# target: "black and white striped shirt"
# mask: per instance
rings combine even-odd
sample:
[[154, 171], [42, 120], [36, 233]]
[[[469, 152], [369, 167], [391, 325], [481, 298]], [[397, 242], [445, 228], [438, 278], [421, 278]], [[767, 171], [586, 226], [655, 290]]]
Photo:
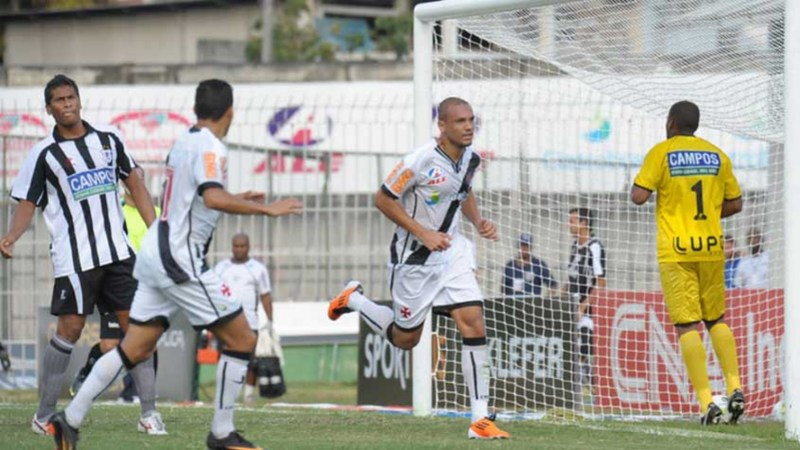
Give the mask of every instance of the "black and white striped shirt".
[[56, 278], [71, 275], [130, 258], [134, 253], [129, 244], [124, 228], [124, 220], [117, 189], [118, 181], [126, 179], [136, 165], [130, 154], [126, 152], [123, 142], [118, 131], [111, 127], [93, 127], [84, 121], [87, 132], [84, 136], [74, 139], [65, 139], [54, 129], [52, 134], [35, 145], [29, 153], [12, 187], [11, 197], [17, 200], [28, 200], [43, 209], [44, 218], [51, 237], [51, 254]]
[[569, 292], [581, 301], [589, 295], [596, 284], [598, 277], [605, 277], [606, 267], [606, 255], [605, 250], [601, 242], [596, 237], [591, 237], [587, 242], [580, 244], [576, 241], [572, 244], [570, 255], [570, 259], [568, 267], [569, 283]]

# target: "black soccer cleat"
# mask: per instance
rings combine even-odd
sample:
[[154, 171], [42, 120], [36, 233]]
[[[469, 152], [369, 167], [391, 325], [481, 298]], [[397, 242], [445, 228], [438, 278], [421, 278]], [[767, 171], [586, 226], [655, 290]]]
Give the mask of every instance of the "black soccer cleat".
[[66, 420], [65, 413], [62, 411], [53, 415], [50, 420], [50, 423], [53, 427], [53, 435], [56, 446], [56, 450], [75, 450], [77, 447], [77, 442], [79, 438], [79, 431], [76, 429], [70, 426]]
[[728, 405], [728, 410], [730, 415], [729, 424], [736, 424], [741, 416], [743, 415], [745, 406], [745, 399], [743, 393], [740, 389], [736, 389], [729, 398]]
[[718, 425], [722, 417], [722, 412], [720, 408], [713, 402], [708, 405], [707, 412], [701, 418], [701, 425]]
[[221, 450], [246, 449], [263, 450], [258, 446], [245, 439], [238, 431], [233, 431], [226, 437], [222, 439], [216, 438], [212, 432], [209, 432], [207, 439], [207, 448], [210, 450]]

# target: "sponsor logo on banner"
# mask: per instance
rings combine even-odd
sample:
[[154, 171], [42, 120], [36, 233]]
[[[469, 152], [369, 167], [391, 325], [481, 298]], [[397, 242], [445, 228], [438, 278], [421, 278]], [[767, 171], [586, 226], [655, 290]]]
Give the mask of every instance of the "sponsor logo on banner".
[[[699, 405], [685, 369], [676, 332], [670, 323], [661, 293], [625, 292], [607, 291], [593, 307], [595, 324], [595, 383], [594, 396], [595, 406], [600, 408], [629, 409], [646, 412], [686, 414], [699, 413]], [[747, 413], [748, 417], [764, 417], [770, 415], [775, 404], [782, 398], [782, 382], [783, 292], [779, 290], [732, 290], [726, 292], [727, 311], [724, 318], [735, 334], [742, 386], [748, 400]], [[725, 381], [711, 344], [708, 333], [704, 331], [709, 376], [713, 393], [725, 393]]]
[[33, 115], [28, 114], [0, 113], [0, 135], [15, 134], [16, 131], [22, 134], [34, 134], [40, 137], [47, 132], [47, 127], [43, 121], [38, 117]]
[[0, 175], [13, 179], [17, 174], [24, 161], [25, 155], [36, 142], [48, 133], [48, 129], [44, 122], [38, 117], [30, 114], [18, 113], [0, 113], [0, 136], [6, 136], [0, 139], [0, 152], [5, 153], [4, 157], [0, 159]]
[[330, 137], [333, 126], [333, 119], [325, 112], [316, 108], [297, 105], [280, 108], [271, 118], [267, 125], [267, 131], [274, 139], [284, 145], [296, 148], [306, 148], [314, 146], [324, 141]]
[[175, 140], [185, 129], [191, 125], [191, 121], [182, 115], [174, 112], [148, 109], [131, 111], [115, 116], [110, 123], [121, 130], [124, 137], [127, 148], [138, 162], [153, 162], [162, 163]]
[[117, 184], [116, 174], [113, 168], [106, 167], [74, 173], [67, 178], [74, 200], [79, 201], [89, 197], [115, 191]]
[[587, 141], [593, 143], [600, 143], [608, 140], [611, 133], [611, 124], [609, 120], [598, 114], [595, 117], [593, 121], [593, 127], [590, 131], [583, 133], [583, 138]]
[[339, 152], [309, 154], [304, 151], [304, 155], [273, 154], [268, 160], [264, 159], [254, 167], [253, 174], [262, 174], [268, 171], [274, 174], [282, 174], [286, 173], [299, 174], [325, 173], [330, 166], [330, 173], [336, 173], [341, 171], [344, 160], [344, 154]]

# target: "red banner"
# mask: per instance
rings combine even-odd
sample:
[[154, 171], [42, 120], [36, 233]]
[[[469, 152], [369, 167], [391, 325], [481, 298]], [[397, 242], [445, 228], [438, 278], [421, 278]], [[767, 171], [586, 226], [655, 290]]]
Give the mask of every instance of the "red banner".
[[[699, 413], [699, 405], [683, 364], [677, 333], [670, 322], [660, 293], [643, 293], [607, 291], [593, 306], [595, 325], [595, 377], [594, 396], [595, 406], [611, 410], [669, 414]], [[736, 338], [740, 376], [746, 399], [746, 415], [753, 417], [770, 415], [776, 403], [781, 400], [783, 317], [783, 290], [727, 290], [727, 309], [725, 318]], [[708, 354], [707, 363], [712, 390], [716, 394], [725, 394], [725, 383], [707, 332], [703, 329], [702, 334]]]

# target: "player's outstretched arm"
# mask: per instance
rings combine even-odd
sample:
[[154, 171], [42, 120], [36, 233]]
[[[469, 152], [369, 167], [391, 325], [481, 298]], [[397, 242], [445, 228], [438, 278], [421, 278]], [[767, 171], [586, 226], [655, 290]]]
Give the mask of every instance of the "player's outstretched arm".
[[498, 237], [495, 225], [489, 220], [482, 217], [479, 210], [476, 199], [473, 192], [470, 192], [462, 205], [462, 212], [478, 230], [480, 236], [486, 239], [496, 241]]
[[35, 203], [25, 200], [20, 200], [18, 205], [12, 217], [9, 231], [0, 241], [0, 253], [3, 257], [8, 259], [13, 257], [13, 248], [15, 243], [19, 238], [23, 234], [30, 224], [35, 211]]
[[262, 192], [253, 191], [249, 189], [248, 191], [242, 192], [234, 195], [241, 199], [247, 200], [260, 203], [264, 203], [266, 199], [266, 194]]
[[383, 214], [393, 222], [418, 238], [426, 248], [432, 251], [439, 251], [446, 250], [450, 245], [450, 236], [446, 233], [430, 230], [424, 227], [408, 215], [408, 214], [399, 202], [385, 193], [381, 188], [377, 193], [375, 198], [376, 206]]
[[284, 199], [265, 205], [265, 204], [243, 199], [231, 194], [220, 187], [207, 187], [202, 193], [205, 206], [212, 209], [233, 214], [250, 215], [260, 214], [274, 217], [292, 214], [301, 214], [303, 206], [301, 201], [296, 199]]

